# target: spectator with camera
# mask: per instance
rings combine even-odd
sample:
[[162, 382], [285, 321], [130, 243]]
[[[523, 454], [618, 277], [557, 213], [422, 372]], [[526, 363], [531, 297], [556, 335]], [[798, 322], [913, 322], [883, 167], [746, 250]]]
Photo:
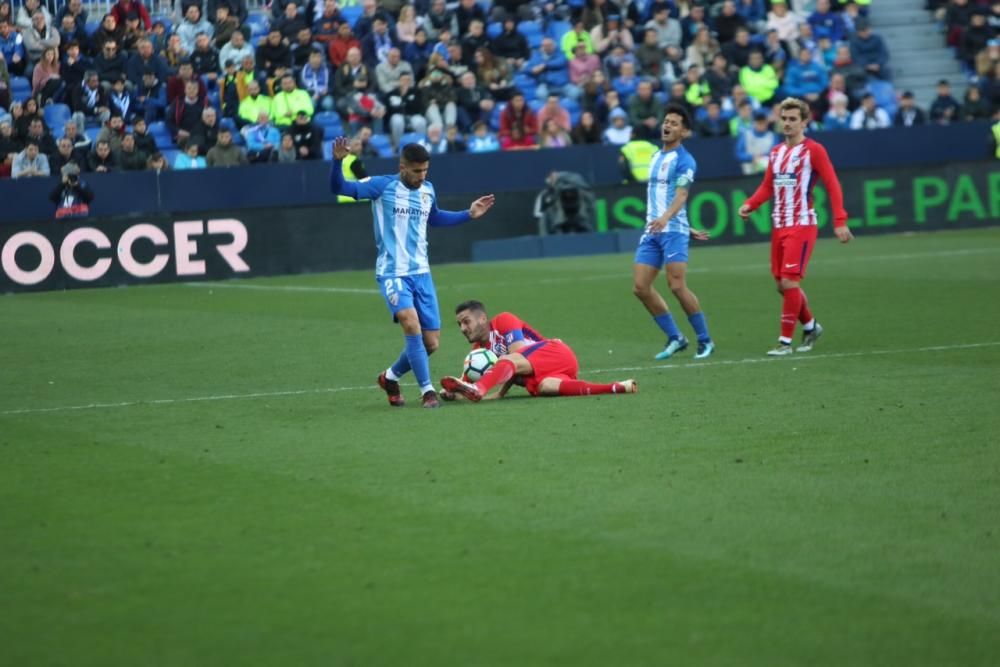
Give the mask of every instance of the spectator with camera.
[[54, 188], [50, 194], [50, 200], [56, 205], [55, 218], [60, 219], [86, 217], [89, 213], [89, 204], [94, 200], [94, 194], [86, 182], [80, 179], [80, 167], [75, 163], [71, 162], [64, 165], [61, 169], [61, 181]]

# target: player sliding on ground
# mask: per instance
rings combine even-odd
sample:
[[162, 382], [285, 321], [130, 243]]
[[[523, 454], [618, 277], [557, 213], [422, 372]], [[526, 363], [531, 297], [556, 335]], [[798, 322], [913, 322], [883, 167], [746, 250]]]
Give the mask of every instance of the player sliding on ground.
[[378, 385], [386, 392], [390, 406], [399, 407], [404, 405], [398, 380], [412, 368], [420, 388], [423, 408], [436, 408], [441, 405], [432, 384], [428, 356], [438, 348], [440, 333], [440, 312], [427, 254], [427, 226], [452, 226], [482, 216], [494, 205], [493, 194], [476, 199], [467, 211], [454, 212], [437, 209], [435, 189], [426, 179], [429, 168], [429, 153], [419, 144], [408, 144], [402, 148], [399, 175], [377, 176], [362, 182], [343, 181], [342, 161], [349, 153], [349, 141], [341, 136], [334, 143], [334, 160], [331, 172], [331, 189], [333, 193], [372, 201], [377, 252], [376, 278], [390, 312], [403, 329], [405, 346], [397, 360], [377, 378]]
[[658, 360], [668, 359], [690, 345], [675, 323], [665, 300], [652, 285], [662, 267], [666, 275], [669, 287], [686, 313], [698, 341], [695, 359], [708, 358], [715, 349], [697, 296], [686, 285], [689, 239], [707, 240], [710, 236], [706, 232], [691, 229], [687, 217], [686, 206], [689, 190], [694, 181], [698, 164], [681, 143], [691, 134], [691, 119], [686, 109], [678, 104], [667, 105], [661, 127], [662, 149], [654, 155], [650, 165], [647, 200], [646, 225], [635, 255], [633, 267], [634, 293], [667, 337], [666, 347], [653, 357]]
[[[463, 334], [474, 348], [491, 349], [500, 359], [474, 384], [455, 377], [444, 377], [441, 382], [444, 391], [442, 398], [451, 399], [457, 394], [475, 402], [485, 399], [503, 398], [514, 383], [522, 384], [531, 396], [573, 396], [603, 394], [628, 394], [637, 392], [637, 383], [632, 379], [606, 384], [596, 384], [577, 379], [578, 363], [573, 350], [560, 339], [547, 339], [518, 317], [508, 312], [501, 313], [490, 320], [483, 303], [471, 299], [456, 307], [456, 320]], [[497, 384], [502, 388], [492, 395], [487, 395]]]
[[739, 215], [745, 220], [768, 199], [772, 199], [771, 272], [784, 299], [778, 345], [766, 354], [773, 356], [785, 356], [793, 353], [792, 342], [797, 321], [803, 324], [803, 338], [797, 352], [809, 352], [823, 333], [823, 327], [814, 319], [800, 285], [818, 235], [817, 217], [813, 207], [813, 188], [817, 174], [824, 181], [833, 213], [834, 232], [840, 243], [847, 243], [854, 238], [847, 225], [847, 215], [843, 203], [843, 193], [832, 164], [824, 147], [803, 135], [810, 118], [809, 106], [801, 100], [788, 98], [780, 104], [780, 115], [785, 141], [772, 149], [763, 181], [757, 190], [739, 209]]

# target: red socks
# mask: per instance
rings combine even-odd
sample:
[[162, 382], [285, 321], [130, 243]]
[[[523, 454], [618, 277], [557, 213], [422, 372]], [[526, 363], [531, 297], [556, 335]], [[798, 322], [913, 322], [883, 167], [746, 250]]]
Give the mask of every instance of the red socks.
[[800, 288], [799, 290], [802, 295], [802, 303], [798, 319], [800, 323], [804, 325], [813, 320], [813, 316], [808, 305], [808, 300], [804, 292]]
[[560, 396], [575, 396], [620, 393], [626, 393], [625, 389], [621, 383], [599, 384], [595, 384], [580, 380], [572, 380], [562, 379], [558, 390]]
[[804, 299], [804, 295], [800, 288], [795, 288], [785, 289], [783, 295], [783, 305], [781, 323], [781, 341], [790, 343], [795, 333], [795, 327], [805, 303]]
[[501, 359], [490, 369], [475, 384], [479, 390], [481, 395], [485, 396], [492, 388], [498, 384], [504, 384], [514, 376], [515, 371], [515, 367], [514, 363], [507, 359]]

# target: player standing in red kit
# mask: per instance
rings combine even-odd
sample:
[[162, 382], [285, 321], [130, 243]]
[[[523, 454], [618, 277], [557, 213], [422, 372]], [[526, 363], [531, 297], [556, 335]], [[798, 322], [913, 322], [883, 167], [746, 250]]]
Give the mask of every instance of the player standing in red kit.
[[772, 218], [771, 269], [779, 291], [784, 296], [779, 344], [766, 354], [773, 356], [785, 356], [793, 353], [792, 342], [797, 321], [803, 324], [803, 339], [796, 351], [809, 352], [823, 332], [822, 326], [814, 319], [800, 285], [818, 235], [817, 218], [813, 206], [813, 188], [817, 174], [823, 180], [833, 212], [834, 232], [840, 243], [847, 243], [854, 238], [847, 226], [847, 215], [843, 203], [843, 193], [832, 164], [824, 147], [803, 135], [809, 120], [809, 107], [804, 101], [788, 97], [779, 107], [785, 141], [772, 149], [763, 181], [756, 191], [739, 209], [739, 215], [745, 220], [768, 199], [772, 199]]
[[[444, 377], [441, 382], [445, 391], [441, 396], [447, 400], [459, 394], [472, 401], [476, 402], [484, 398], [502, 398], [514, 383], [522, 384], [531, 396], [573, 396], [603, 394], [628, 394], [637, 392], [637, 385], [632, 379], [606, 384], [596, 384], [577, 379], [578, 362], [571, 348], [559, 339], [547, 339], [525, 322], [511, 313], [504, 312], [491, 319], [480, 301], [471, 300], [458, 305], [456, 309], [456, 320], [463, 334], [474, 348], [491, 349], [500, 359], [474, 384], [455, 377]], [[502, 386], [498, 392], [488, 397], [489, 390], [498, 385]]]

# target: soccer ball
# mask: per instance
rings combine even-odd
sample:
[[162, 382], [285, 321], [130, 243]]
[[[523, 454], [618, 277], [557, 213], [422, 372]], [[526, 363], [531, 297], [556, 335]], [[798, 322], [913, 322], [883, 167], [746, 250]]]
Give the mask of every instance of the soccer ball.
[[464, 375], [470, 382], [476, 382], [498, 361], [498, 357], [491, 350], [482, 348], [472, 350], [465, 358], [463, 368]]

